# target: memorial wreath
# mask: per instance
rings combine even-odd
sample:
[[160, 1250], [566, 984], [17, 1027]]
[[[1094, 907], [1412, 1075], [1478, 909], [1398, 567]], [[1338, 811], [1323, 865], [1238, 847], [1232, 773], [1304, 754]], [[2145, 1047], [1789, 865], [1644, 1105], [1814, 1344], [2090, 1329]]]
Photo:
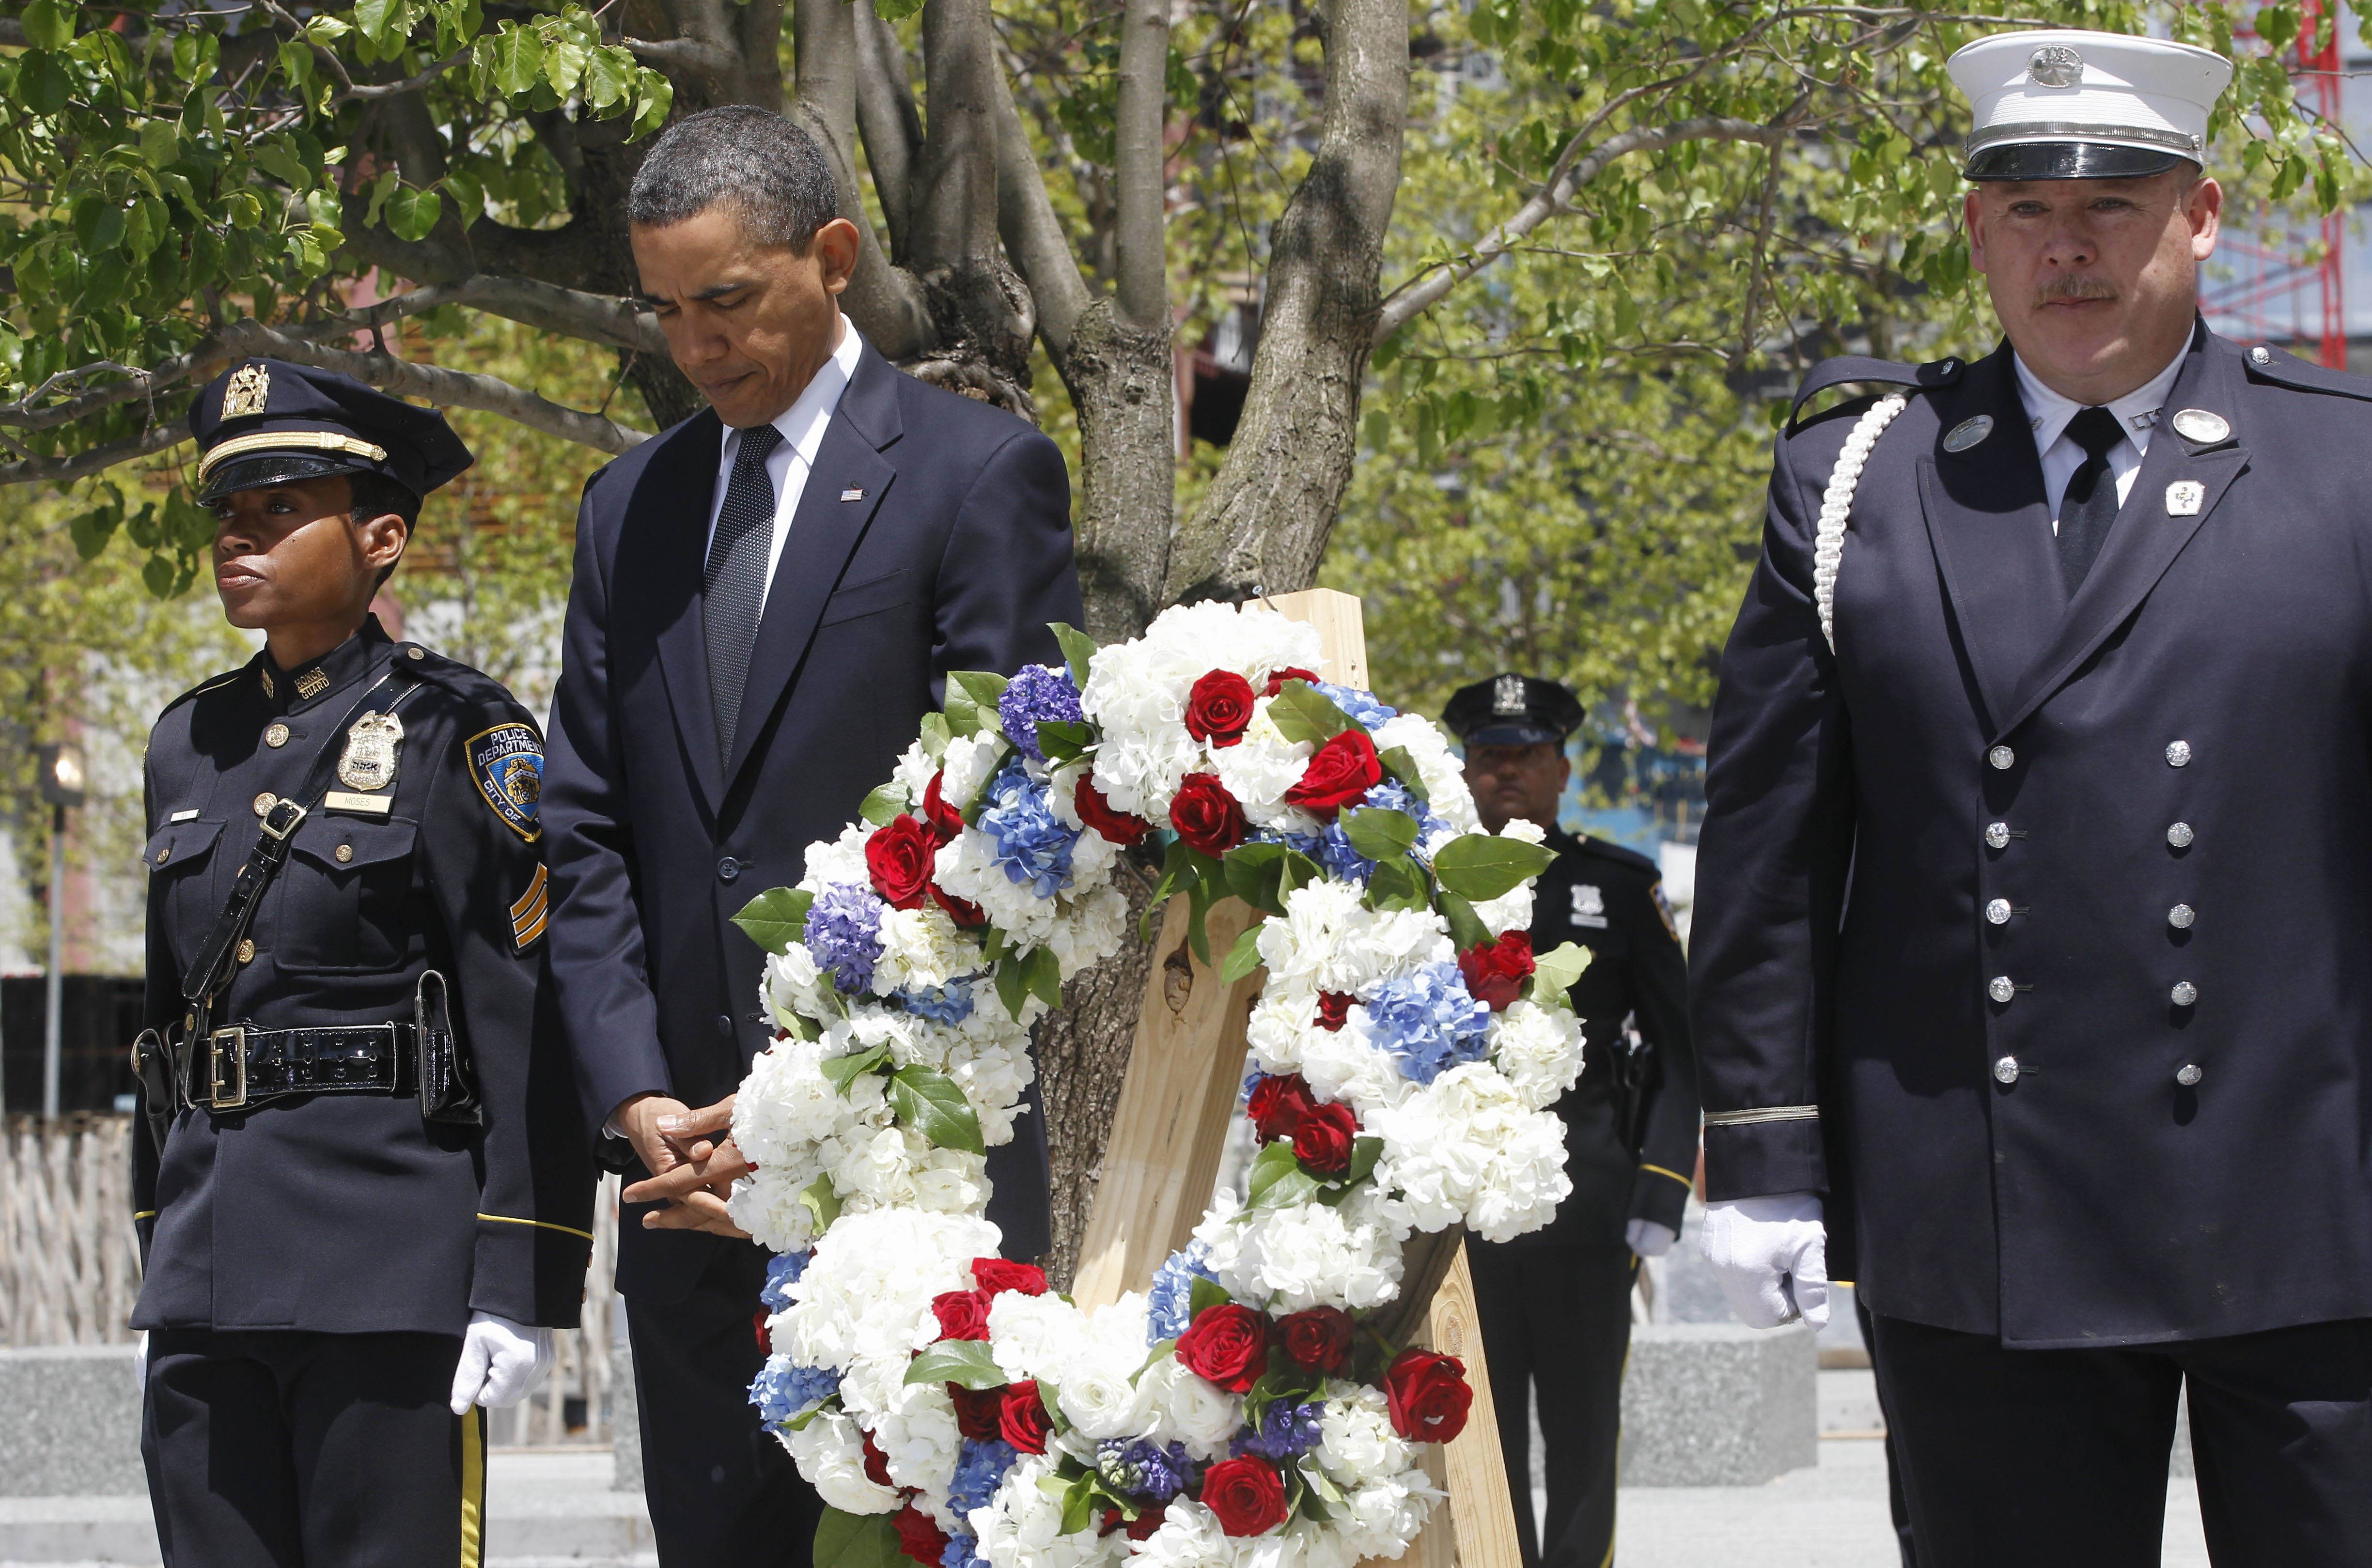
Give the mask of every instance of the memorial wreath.
[[[819, 1565], [913, 1559], [933, 1568], [1238, 1565], [1335, 1568], [1406, 1551], [1437, 1499], [1418, 1449], [1459, 1434], [1472, 1393], [1456, 1358], [1385, 1342], [1369, 1318], [1398, 1295], [1410, 1236], [1461, 1225], [1497, 1241], [1543, 1225], [1570, 1189], [1555, 1103], [1579, 1074], [1582, 1038], [1565, 994], [1587, 957], [1572, 946], [1535, 957], [1528, 941], [1532, 880], [1551, 860], [1530, 823], [1482, 833], [1458, 763], [1433, 723], [1320, 679], [1318, 633], [1262, 607], [1202, 604], [1169, 610], [1136, 641], [1105, 646], [1057, 626], [1068, 668], [950, 676], [944, 705], [838, 840], [810, 846], [799, 885], [762, 894], [737, 920], [769, 953], [762, 996], [779, 1032], [741, 1085], [732, 1131], [752, 1169], [729, 1200], [734, 1219], [774, 1254], [764, 1298], [769, 1358], [750, 1397], [829, 1507], [816, 1544]], [[1169, 833], [1155, 904], [1183, 892], [1197, 955], [1210, 963], [1203, 915], [1229, 894], [1265, 913], [1219, 961], [1228, 981], [1267, 970], [1250, 1023], [1247, 1110], [1259, 1142], [1240, 1199], [1226, 1191], [1146, 1288], [1090, 1314], [1052, 1291], [1038, 1268], [998, 1258], [984, 1150], [1007, 1140], [1032, 1074], [1028, 1031], [1070, 977], [1120, 949], [1129, 906], [1113, 881], [1128, 851], [1149, 856]]]

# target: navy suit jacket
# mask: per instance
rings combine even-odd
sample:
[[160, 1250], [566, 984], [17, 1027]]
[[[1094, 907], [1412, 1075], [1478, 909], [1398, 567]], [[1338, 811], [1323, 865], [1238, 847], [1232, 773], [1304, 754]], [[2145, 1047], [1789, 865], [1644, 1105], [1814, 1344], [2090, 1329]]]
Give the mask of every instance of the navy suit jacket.
[[[838, 835], [943, 698], [947, 672], [1061, 662], [1048, 622], [1083, 620], [1069, 526], [1067, 473], [1055, 445], [1017, 417], [903, 376], [868, 345], [823, 436], [764, 603], [731, 761], [719, 766], [703, 628], [703, 566], [724, 427], [711, 410], [664, 432], [597, 472], [584, 493], [541, 804], [555, 908], [548, 942], [584, 1105], [596, 1128], [630, 1095], [659, 1091], [698, 1107], [730, 1095], [770, 1034], [759, 1004], [763, 954], [729, 919], [757, 892], [798, 880], [808, 843]], [[1049, 1246], [1043, 1123], [1034, 1113], [990, 1159], [994, 1219], [1012, 1256], [1032, 1257]], [[644, 1231], [630, 1205], [620, 1248], [618, 1287], [632, 1297], [680, 1300], [722, 1241], [692, 1233]]]
[[1849, 368], [1828, 380], [1900, 379], [1924, 387], [1877, 443], [1855, 497], [1836, 588], [1833, 655], [1813, 614], [1813, 537], [1822, 494], [1858, 405], [1782, 436], [1761, 563], [1725, 655], [1714, 724], [1691, 956], [1711, 1198], [1825, 1189], [1833, 1268], [1879, 1313], [2028, 1346], [2114, 1345], [2220, 1336], [2372, 1315], [2372, 383], [2217, 338], [2199, 328], [2117, 521], [2073, 598], [2063, 587], [2041, 470], [2006, 347], [1972, 365]]

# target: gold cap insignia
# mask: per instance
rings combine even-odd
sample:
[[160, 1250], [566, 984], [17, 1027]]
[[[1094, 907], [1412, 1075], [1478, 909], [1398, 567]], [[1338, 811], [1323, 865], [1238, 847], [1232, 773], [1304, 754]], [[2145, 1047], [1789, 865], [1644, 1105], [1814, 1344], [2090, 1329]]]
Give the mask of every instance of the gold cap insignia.
[[1524, 679], [1519, 675], [1508, 674], [1498, 677], [1494, 682], [1493, 710], [1494, 716], [1506, 716], [1524, 714], [1529, 709]]
[[227, 420], [264, 413], [269, 401], [270, 381], [268, 367], [262, 363], [250, 363], [242, 366], [234, 374], [227, 386], [221, 413], [221, 419]]

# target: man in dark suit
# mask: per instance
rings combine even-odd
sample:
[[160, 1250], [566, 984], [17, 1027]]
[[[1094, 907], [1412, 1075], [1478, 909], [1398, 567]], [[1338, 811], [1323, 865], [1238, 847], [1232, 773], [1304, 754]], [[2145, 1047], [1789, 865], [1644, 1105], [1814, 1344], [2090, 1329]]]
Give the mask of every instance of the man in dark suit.
[[[1546, 1228], [1501, 1245], [1469, 1238], [1468, 1252], [1507, 1471], [1517, 1486], [1516, 1519], [1523, 1560], [1531, 1568], [1599, 1568], [1612, 1558], [1622, 1388], [1631, 1330], [1631, 1298], [1638, 1259], [1666, 1253], [1679, 1235], [1695, 1166], [1699, 1116], [1687, 1019], [1687, 966], [1653, 860], [1616, 845], [1564, 832], [1554, 826], [1571, 769], [1564, 747], [1585, 714], [1571, 691], [1551, 680], [1506, 673], [1459, 690], [1443, 713], [1465, 748], [1465, 772], [1483, 829], [1495, 834], [1515, 818], [1541, 824], [1557, 858], [1537, 883], [1529, 935], [1536, 953], [1572, 942], [1590, 950], [1591, 962], [1571, 992], [1587, 1043], [1581, 1078], [1554, 1108], [1564, 1123], [1573, 1191]], [[1546, 1512], [1536, 1536], [1529, 1495], [1531, 1394], [1537, 1389], [1545, 1455]], [[1626, 1024], [1634, 1019], [1645, 1050], [1635, 1058], [1626, 1045]]]
[[1692, 963], [1706, 1125], [1707, 1252], [1740, 1315], [1763, 1323], [1822, 1313], [1829, 1268], [1860, 1285], [1923, 1568], [2135, 1568], [2158, 1562], [2169, 1448], [2186, 1385], [2206, 1535], [2215, 1562], [2324, 1568], [2372, 1562], [2372, 383], [2214, 336], [2195, 316], [2198, 269], [2215, 243], [2222, 192], [2201, 174], [2209, 110], [2232, 68], [2211, 52], [2157, 40], [2052, 30], [1985, 39], [1951, 61], [1975, 108], [1965, 217], [2008, 343], [1972, 365], [1831, 364], [1805, 385], [1891, 381], [1903, 389], [1794, 425], [1780, 437], [1762, 556], [1724, 657], [1701, 846]]
[[[762, 952], [728, 922], [755, 890], [796, 880], [808, 844], [835, 836], [941, 699], [948, 671], [1059, 661], [1048, 621], [1082, 620], [1069, 530], [1067, 475], [1056, 447], [1019, 419], [901, 375], [866, 343], [836, 307], [858, 254], [827, 159], [802, 131], [763, 110], [727, 107], [685, 119], [658, 139], [635, 178], [629, 215], [637, 265], [679, 366], [713, 404], [598, 472], [585, 492], [542, 803], [555, 907], [549, 941], [585, 1104], [632, 1177], [617, 1272], [634, 1355], [649, 1504], [664, 1563], [806, 1564], [820, 1504], [746, 1404], [764, 1353], [752, 1330], [765, 1259], [726, 1218], [720, 1193], [743, 1167], [727, 1136], [733, 1092], [766, 1034], [758, 1007]], [[1011, 1255], [1028, 1258], [1048, 1246], [1043, 1124], [1031, 1116], [991, 1158], [992, 1208]]]

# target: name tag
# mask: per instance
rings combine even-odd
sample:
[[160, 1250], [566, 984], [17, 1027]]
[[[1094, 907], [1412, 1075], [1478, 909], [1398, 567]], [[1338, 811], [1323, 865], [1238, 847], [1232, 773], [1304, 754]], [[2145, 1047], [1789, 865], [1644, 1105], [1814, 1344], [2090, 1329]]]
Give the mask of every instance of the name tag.
[[169, 819], [169, 825], [196, 819], [200, 814], [198, 808], [188, 808], [172, 813]]
[[324, 806], [327, 809], [386, 819], [391, 810], [391, 797], [335, 791], [325, 794]]

